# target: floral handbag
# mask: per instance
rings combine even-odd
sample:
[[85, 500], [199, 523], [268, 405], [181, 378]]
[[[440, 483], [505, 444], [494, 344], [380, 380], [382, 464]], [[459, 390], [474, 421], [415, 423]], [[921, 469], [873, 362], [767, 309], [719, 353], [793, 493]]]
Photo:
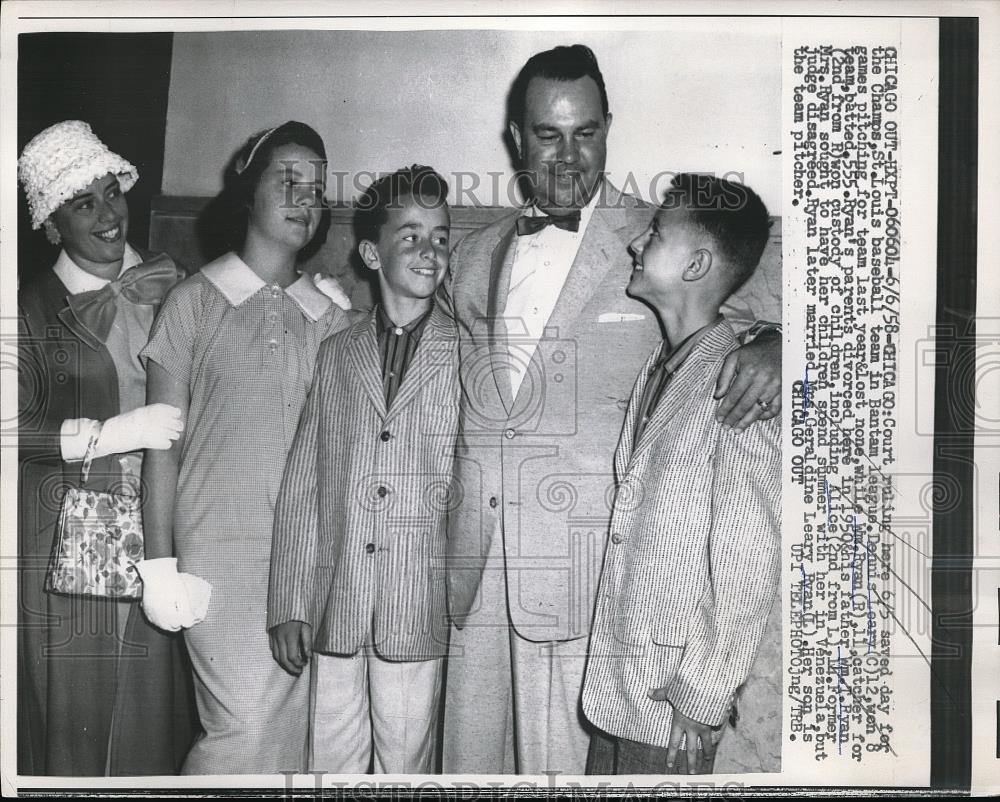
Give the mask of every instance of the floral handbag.
[[52, 593], [123, 599], [138, 599], [142, 597], [142, 583], [134, 564], [144, 558], [144, 547], [140, 499], [138, 493], [114, 493], [89, 490], [85, 487], [99, 431], [89, 441], [81, 473], [81, 487], [69, 487], [63, 498], [56, 531], [56, 540], [46, 579], [45, 590]]

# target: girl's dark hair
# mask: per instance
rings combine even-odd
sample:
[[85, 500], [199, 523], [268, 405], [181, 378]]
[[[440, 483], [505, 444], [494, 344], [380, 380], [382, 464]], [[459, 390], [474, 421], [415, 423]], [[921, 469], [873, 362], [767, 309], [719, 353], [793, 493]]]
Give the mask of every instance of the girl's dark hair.
[[[325, 144], [319, 134], [309, 125], [296, 121], [289, 121], [277, 127], [261, 131], [250, 137], [234, 155], [225, 169], [223, 190], [205, 208], [198, 221], [199, 237], [205, 255], [212, 260], [226, 252], [242, 248], [246, 237], [250, 207], [261, 176], [270, 164], [274, 151], [283, 145], [296, 144], [312, 150], [326, 163]], [[299, 262], [307, 259], [316, 253], [325, 241], [330, 225], [330, 210], [324, 203], [316, 234], [298, 254]]]

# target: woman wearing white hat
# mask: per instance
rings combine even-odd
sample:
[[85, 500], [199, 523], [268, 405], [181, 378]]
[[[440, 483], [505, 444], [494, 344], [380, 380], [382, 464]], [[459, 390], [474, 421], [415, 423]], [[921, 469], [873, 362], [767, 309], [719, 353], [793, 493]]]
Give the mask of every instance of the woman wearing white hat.
[[145, 373], [137, 355], [147, 341], [157, 305], [182, 275], [166, 255], [149, 259], [127, 243], [129, 215], [124, 195], [139, 178], [133, 165], [108, 149], [83, 121], [71, 120], [50, 126], [27, 143], [17, 164], [34, 225], [62, 249], [53, 267], [36, 272], [19, 290], [19, 617], [18, 640], [18, 768], [19, 774], [89, 776], [175, 773], [193, 737], [195, 721], [179, 639], [149, 626], [136, 603], [87, 595], [43, 591], [62, 498], [68, 486], [81, 486], [81, 462], [87, 454], [92, 460], [85, 487], [97, 492], [137, 491], [143, 449], [167, 449], [183, 428], [179, 410], [164, 404], [145, 405]]

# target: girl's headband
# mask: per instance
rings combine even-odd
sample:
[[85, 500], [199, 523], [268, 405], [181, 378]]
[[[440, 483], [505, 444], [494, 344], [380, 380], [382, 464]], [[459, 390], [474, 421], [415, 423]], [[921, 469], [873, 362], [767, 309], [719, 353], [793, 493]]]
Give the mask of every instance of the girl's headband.
[[257, 141], [253, 146], [245, 161], [238, 162], [235, 169], [237, 174], [240, 175], [248, 168], [260, 146], [281, 126], [277, 126], [266, 131]]

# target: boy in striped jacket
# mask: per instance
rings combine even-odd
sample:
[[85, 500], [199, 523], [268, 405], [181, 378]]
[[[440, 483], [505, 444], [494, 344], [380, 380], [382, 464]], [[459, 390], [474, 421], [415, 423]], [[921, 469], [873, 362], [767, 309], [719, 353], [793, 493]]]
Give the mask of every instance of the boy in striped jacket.
[[[708, 175], [678, 175], [646, 230], [631, 243], [635, 263], [627, 291], [655, 308], [666, 336], [648, 359], [634, 386], [615, 457], [616, 493], [592, 631], [582, 699], [584, 714], [598, 730], [592, 735], [587, 768], [588, 774], [711, 773], [722, 725], [731, 715], [734, 695], [749, 674], [776, 597], [780, 549], [780, 419], [767, 420], [740, 433], [717, 422], [713, 390], [724, 358], [738, 343], [732, 327], [719, 312], [721, 304], [752, 274], [766, 245], [770, 223], [766, 207], [750, 188]], [[757, 403], [766, 409], [774, 399], [762, 398]]]
[[381, 300], [372, 311], [355, 313], [354, 323], [324, 341], [318, 355], [313, 384], [288, 461], [276, 509], [268, 606], [268, 626], [274, 658], [291, 674], [312, 670], [312, 770], [341, 773], [428, 773], [434, 770], [436, 724], [447, 635], [443, 563], [447, 506], [458, 412], [457, 337], [452, 320], [434, 306], [434, 295], [448, 268], [450, 223], [446, 181], [428, 167], [414, 166], [376, 180], [357, 203], [356, 225], [361, 259], [378, 281]]

